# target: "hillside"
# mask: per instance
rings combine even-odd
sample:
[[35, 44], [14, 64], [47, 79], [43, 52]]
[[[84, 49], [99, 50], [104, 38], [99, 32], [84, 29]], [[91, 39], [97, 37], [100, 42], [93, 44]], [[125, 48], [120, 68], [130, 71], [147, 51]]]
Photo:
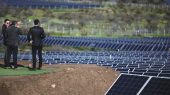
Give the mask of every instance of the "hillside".
[[28, 31], [28, 30], [32, 25], [33, 19], [38, 18], [41, 20], [41, 24], [47, 34], [58, 36], [87, 36], [102, 37], [135, 36], [134, 34], [140, 34], [143, 36], [169, 36], [170, 31], [169, 30], [170, 22], [169, 13], [170, 15], [169, 8], [170, 8], [168, 5], [154, 4], [150, 5], [146, 4], [125, 4], [119, 3], [121, 4], [113, 5], [106, 5], [101, 8], [89, 9], [52, 9], [44, 8], [40, 9], [22, 8], [16, 8], [5, 6], [1, 6], [0, 11], [1, 11], [0, 16], [0, 20], [2, 23], [5, 18], [21, 20], [22, 22], [22, 27], [23, 31]]

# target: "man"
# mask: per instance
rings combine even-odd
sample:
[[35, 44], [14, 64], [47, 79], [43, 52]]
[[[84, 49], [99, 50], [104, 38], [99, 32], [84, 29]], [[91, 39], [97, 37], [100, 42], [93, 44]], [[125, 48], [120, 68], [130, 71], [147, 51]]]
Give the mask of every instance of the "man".
[[[17, 21], [12, 21], [11, 25], [6, 29], [5, 36], [6, 40], [7, 52], [7, 68], [9, 66], [15, 69], [16, 67], [17, 69], [17, 58], [18, 50], [19, 40], [19, 36], [21, 33], [21, 31], [18, 27]], [[13, 56], [13, 65], [11, 65], [10, 60], [12, 54]]]
[[33, 63], [32, 68], [34, 71], [36, 68], [36, 56], [38, 50], [39, 64], [38, 69], [41, 69], [42, 67], [42, 47], [43, 43], [42, 45], [42, 39], [46, 38], [45, 37], [44, 29], [41, 27], [40, 26], [40, 21], [37, 19], [35, 19], [34, 22], [34, 26], [30, 28], [29, 33], [28, 31], [27, 39], [30, 44], [32, 44], [32, 59]]
[[5, 51], [4, 54], [4, 63], [6, 67], [7, 63], [6, 60], [7, 62], [6, 54], [7, 56], [6, 52], [7, 54], [6, 41], [5, 34], [6, 30], [9, 26], [10, 24], [10, 20], [9, 19], [5, 19], [4, 22], [4, 24], [2, 26], [2, 33], [3, 37], [4, 51]]

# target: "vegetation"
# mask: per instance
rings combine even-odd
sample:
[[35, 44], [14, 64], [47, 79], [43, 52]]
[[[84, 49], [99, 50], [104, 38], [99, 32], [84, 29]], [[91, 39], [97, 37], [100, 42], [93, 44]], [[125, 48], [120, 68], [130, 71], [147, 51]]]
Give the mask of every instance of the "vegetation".
[[[16, 8], [9, 8], [3, 4], [3, 8], [0, 8], [0, 18], [1, 22], [6, 18], [20, 20], [23, 22], [22, 29], [27, 32], [30, 26], [31, 28], [33, 19], [37, 18], [41, 19], [41, 25], [44, 27], [47, 34], [57, 36], [85, 36], [106, 37], [111, 37], [132, 36], [138, 35], [147, 36], [168, 36], [166, 35], [170, 33], [170, 19], [169, 15], [170, 15], [169, 7], [137, 7], [132, 5], [128, 5], [123, 3], [120, 3], [116, 5], [107, 5], [106, 7], [95, 9], [46, 9]], [[130, 2], [135, 2], [139, 0], [137, 0], [127, 0]], [[163, 0], [162, 0], [158, 0], [156, 1], [163, 2]], [[141, 0], [143, 2], [148, 0]], [[118, 1], [122, 1], [124, 0], [120, 0]], [[154, 1], [155, 3], [155, 0], [151, 0]]]
[[29, 70], [27, 66], [20, 66], [22, 67], [17, 67], [19, 68], [15, 70], [11, 69], [8, 69], [0, 68], [0, 74], [1, 78], [3, 76], [19, 76], [32, 75], [42, 74], [46, 74], [52, 72], [54, 72], [54, 69], [52, 68], [48, 68], [40, 70], [35, 71], [37, 72]]

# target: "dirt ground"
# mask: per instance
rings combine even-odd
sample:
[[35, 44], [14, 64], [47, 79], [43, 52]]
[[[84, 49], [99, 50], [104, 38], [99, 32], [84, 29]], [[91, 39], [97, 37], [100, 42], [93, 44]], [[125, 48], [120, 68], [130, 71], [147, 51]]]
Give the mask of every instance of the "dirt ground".
[[[43, 69], [48, 68], [55, 68], [55, 71], [51, 72], [47, 74], [36, 75], [22, 76], [0, 76], [0, 95], [104, 95], [105, 93], [114, 81], [118, 76], [119, 72], [115, 72], [110, 68], [109, 68], [93, 65], [71, 65], [66, 64], [62, 65], [57, 64], [59, 65], [45, 65], [44, 64]], [[21, 64], [27, 65], [30, 63], [28, 62], [22, 62], [24, 61], [18, 63]], [[0, 61], [0, 64], [2, 64], [2, 61]]]

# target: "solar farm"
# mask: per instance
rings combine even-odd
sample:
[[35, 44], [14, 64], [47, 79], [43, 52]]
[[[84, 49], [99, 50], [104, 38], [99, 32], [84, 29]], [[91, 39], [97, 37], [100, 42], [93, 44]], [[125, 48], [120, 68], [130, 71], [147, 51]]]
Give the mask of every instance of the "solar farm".
[[[43, 66], [42, 70], [31, 71], [28, 69], [30, 64], [32, 63], [32, 55], [31, 50], [19, 51], [18, 56], [18, 62], [20, 66], [17, 70], [7, 69], [2, 68], [4, 56], [4, 52], [0, 52], [0, 95], [65, 95], [170, 95], [170, 37], [123, 37], [119, 38], [103, 37], [84, 37], [86, 36], [76, 37], [72, 36], [70, 37], [58, 36], [54, 36], [48, 35], [43, 41], [44, 46], [51, 49], [43, 49]], [[63, 2], [59, 0], [59, 2], [51, 2], [40, 0], [14, 0], [2, 0], [10, 6], [21, 8], [29, 7], [30, 8], [38, 8], [59, 9], [57, 8], [76, 9], [100, 8], [103, 6], [99, 4], [82, 3], [68, 2]], [[21, 35], [19, 39], [21, 45], [27, 45], [27, 35]], [[84, 48], [88, 50], [65, 50], [65, 48], [79, 48], [77, 49]], [[0, 34], [0, 46], [3, 47], [3, 38]], [[58, 47], [62, 48], [62, 50], [55, 48]]]
[[[102, 51], [45, 51], [43, 54], [43, 59], [45, 64], [53, 65], [56, 64], [84, 64], [95, 65], [110, 68], [114, 71], [120, 72], [121, 74], [106, 94], [107, 95], [150, 95], [155, 90], [156, 90], [154, 95], [169, 95], [169, 89], [168, 85], [170, 81], [169, 79], [170, 77], [170, 54], [169, 50], [170, 46], [170, 39], [168, 38], [121, 38], [117, 39], [117, 38], [113, 39], [105, 38], [76, 37], [49, 37], [44, 40], [44, 44], [47, 45], [53, 46], [55, 45], [65, 47], [69, 46], [76, 47], [82, 47], [80, 46], [92, 48], [102, 49]], [[24, 60], [31, 61], [32, 57], [30, 52], [19, 53], [18, 58], [20, 60]], [[27, 42], [26, 41], [26, 36], [21, 36], [20, 38], [23, 43]], [[3, 59], [3, 53], [0, 54], [1, 59]], [[114, 50], [112, 51], [106, 51], [108, 50]]]

